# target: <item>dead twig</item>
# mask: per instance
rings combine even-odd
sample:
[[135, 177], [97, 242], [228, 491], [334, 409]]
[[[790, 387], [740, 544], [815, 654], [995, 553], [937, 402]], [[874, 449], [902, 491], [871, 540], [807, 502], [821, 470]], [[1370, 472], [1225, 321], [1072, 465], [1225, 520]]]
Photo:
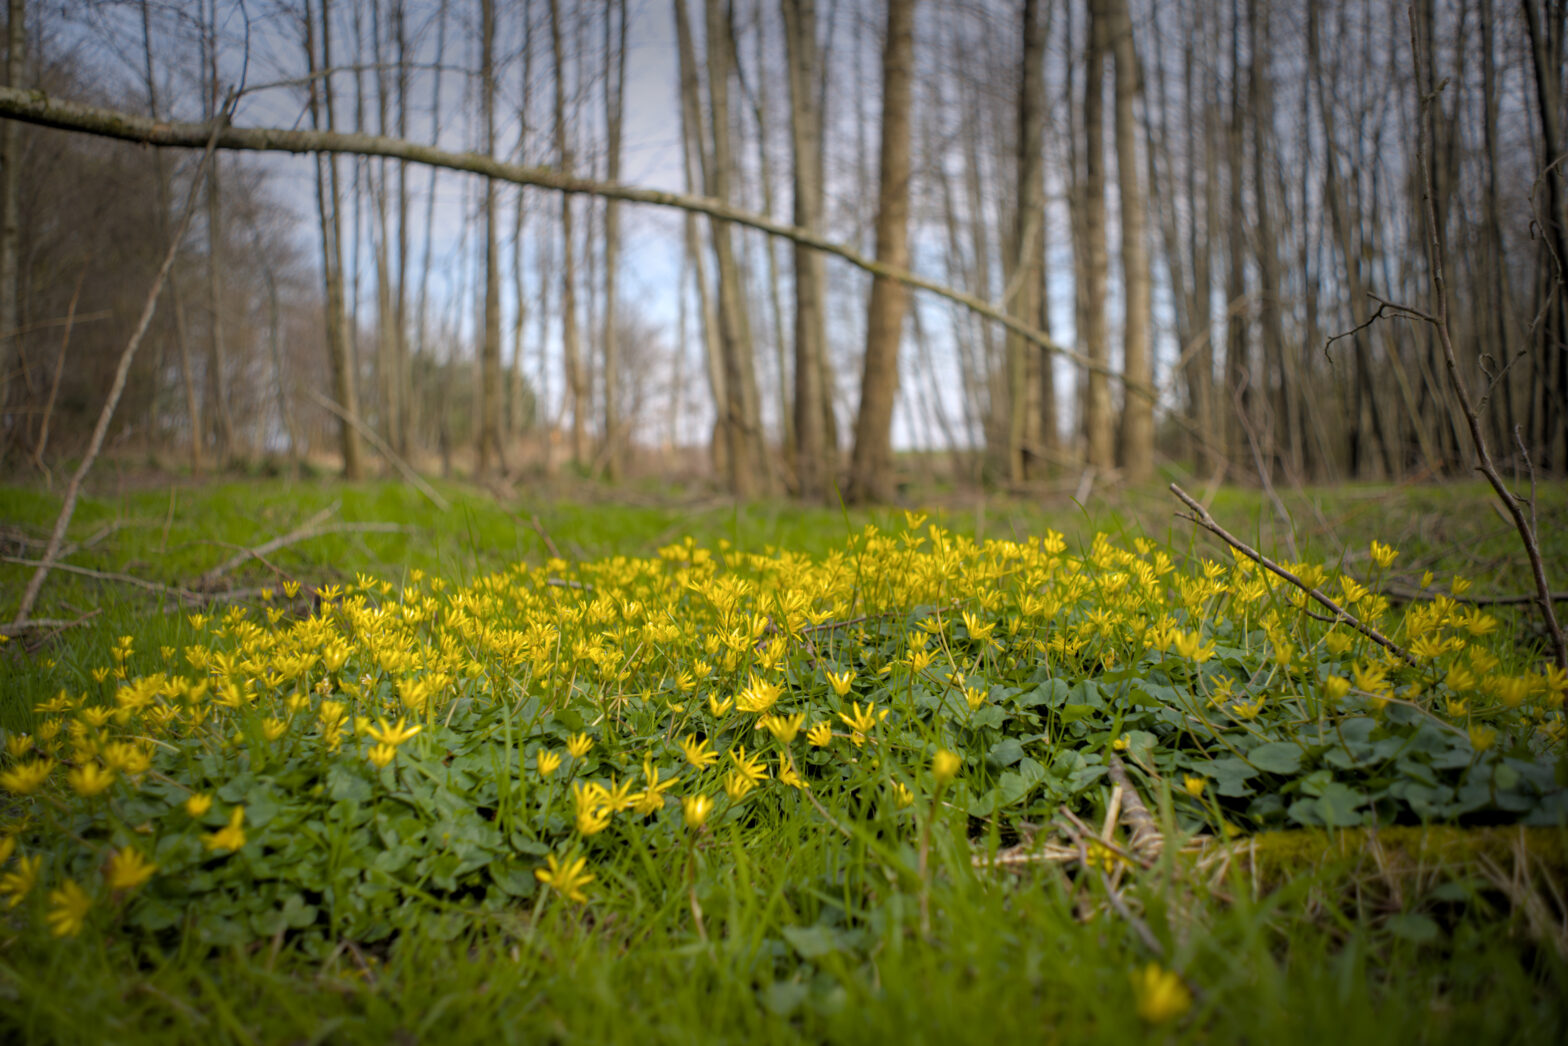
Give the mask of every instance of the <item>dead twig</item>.
[[1174, 482], [1168, 488], [1196, 514], [1191, 516], [1178, 515], [1195, 523], [1214, 534], [1236, 551], [1298, 588], [1333, 614], [1337, 622], [1345, 623], [1413, 666], [1418, 665], [1413, 656], [1378, 630], [1362, 622], [1341, 605], [1288, 570], [1239, 540], [1217, 523], [1209, 512]]
[[319, 532], [318, 528], [338, 510], [341, 502], [336, 502], [317, 513], [293, 531], [256, 546], [242, 550], [223, 562], [203, 573], [190, 587], [194, 590], [208, 588], [221, 577], [253, 558], [260, 559], [276, 550], [309, 538]]
[[[0, 561], [40, 569], [56, 570], [102, 580], [127, 584], [160, 594], [172, 596], [183, 600], [200, 601], [203, 596], [199, 593], [188, 589], [165, 585], [127, 574], [96, 570], [66, 563], [43, 560], [31, 560], [20, 557], [0, 556]], [[23, 628], [29, 619], [24, 615], [18, 615], [22, 619], [11, 622], [10, 628]]]

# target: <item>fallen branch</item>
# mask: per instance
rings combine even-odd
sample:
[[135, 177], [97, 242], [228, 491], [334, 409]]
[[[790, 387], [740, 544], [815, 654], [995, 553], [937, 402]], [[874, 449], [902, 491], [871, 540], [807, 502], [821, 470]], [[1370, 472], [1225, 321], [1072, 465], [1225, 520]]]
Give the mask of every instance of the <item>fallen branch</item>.
[[254, 547], [243, 549], [223, 562], [203, 573], [190, 587], [195, 590], [208, 588], [223, 576], [253, 558], [261, 559], [276, 550], [309, 538], [320, 532], [318, 528], [339, 509], [340, 502], [336, 502], [316, 514], [295, 530]]
[[1196, 514], [1188, 516], [1177, 513], [1180, 518], [1188, 519], [1214, 534], [1235, 550], [1301, 590], [1332, 613], [1336, 621], [1348, 625], [1412, 666], [1418, 665], [1413, 656], [1378, 630], [1362, 622], [1341, 605], [1288, 570], [1239, 540], [1217, 523], [1209, 512], [1174, 482], [1168, 488]]
[[330, 399], [313, 390], [308, 390], [312, 398], [320, 405], [351, 426], [363, 437], [423, 495], [443, 512], [450, 511], [450, 504], [437, 492], [398, 454], [358, 418]]
[[[185, 600], [202, 600], [202, 594], [185, 588], [165, 585], [127, 574], [96, 570], [56, 561], [34, 560], [10, 556], [0, 556], [0, 561], [35, 568], [46, 573], [51, 569], [102, 580], [132, 585], [160, 594], [173, 596]], [[27, 622], [25, 615], [21, 615], [19, 620], [13, 621], [9, 627], [16, 628], [24, 626]]]
[[1109, 776], [1112, 782], [1123, 790], [1121, 820], [1128, 830], [1128, 848], [1136, 853], [1149, 858], [1156, 858], [1164, 848], [1164, 837], [1157, 823], [1134, 786], [1120, 757], [1113, 754], [1109, 763]]
[[15, 637], [43, 631], [58, 631], [81, 626], [101, 612], [102, 608], [97, 608], [76, 619], [31, 618], [26, 622], [19, 624], [0, 625], [0, 636]]

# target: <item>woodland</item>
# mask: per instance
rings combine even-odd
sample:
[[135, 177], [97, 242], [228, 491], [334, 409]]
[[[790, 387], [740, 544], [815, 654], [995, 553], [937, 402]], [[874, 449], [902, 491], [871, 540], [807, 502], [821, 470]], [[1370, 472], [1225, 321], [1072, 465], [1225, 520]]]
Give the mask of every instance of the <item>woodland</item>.
[[168, 0], [6, 0], [0, 148], [0, 1039], [83, 1042], [1562, 1041], [1568, 1026], [1568, 326], [1568, 3], [1563, 0]]

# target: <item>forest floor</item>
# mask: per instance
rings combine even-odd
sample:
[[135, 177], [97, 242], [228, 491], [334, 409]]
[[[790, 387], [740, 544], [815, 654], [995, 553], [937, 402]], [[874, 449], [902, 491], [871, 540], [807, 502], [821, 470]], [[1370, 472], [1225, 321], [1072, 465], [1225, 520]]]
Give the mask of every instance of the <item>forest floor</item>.
[[[581, 483], [503, 496], [438, 482], [443, 508], [405, 484], [239, 477], [192, 482], [107, 470], [83, 500], [33, 617], [59, 623], [0, 645], [0, 1037], [25, 1041], [1009, 1041], [1561, 1041], [1568, 1026], [1568, 778], [1561, 675], [1550, 671], [1532, 608], [1503, 601], [1532, 591], [1516, 536], [1481, 484], [1191, 491], [1234, 536], [1310, 578], [1396, 647], [1391, 654], [1187, 521], [1164, 487], [1035, 500], [910, 493], [927, 511], [829, 509]], [[60, 505], [54, 492], [0, 486], [0, 618], [8, 622]], [[1568, 589], [1568, 484], [1542, 484], [1537, 509], [1548, 577]]]

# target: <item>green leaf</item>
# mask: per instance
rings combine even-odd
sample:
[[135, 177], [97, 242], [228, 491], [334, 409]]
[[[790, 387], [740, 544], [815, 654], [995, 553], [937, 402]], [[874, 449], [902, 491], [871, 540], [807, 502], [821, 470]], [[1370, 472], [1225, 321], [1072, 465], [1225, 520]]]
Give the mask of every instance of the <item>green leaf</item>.
[[1413, 943], [1422, 944], [1429, 943], [1441, 937], [1441, 931], [1437, 923], [1427, 916], [1416, 913], [1398, 913], [1387, 918], [1387, 927], [1396, 936]]
[[1294, 742], [1271, 742], [1257, 746], [1247, 753], [1247, 762], [1259, 770], [1280, 775], [1293, 775], [1299, 772], [1303, 753], [1302, 747]]
[[782, 935], [803, 959], [813, 960], [836, 950], [840, 947], [840, 933], [832, 928], [817, 924], [807, 927], [787, 926], [782, 929]]
[[987, 758], [989, 762], [998, 767], [1010, 767], [1023, 758], [1024, 752], [1022, 744], [1015, 738], [1004, 739], [993, 746]]

